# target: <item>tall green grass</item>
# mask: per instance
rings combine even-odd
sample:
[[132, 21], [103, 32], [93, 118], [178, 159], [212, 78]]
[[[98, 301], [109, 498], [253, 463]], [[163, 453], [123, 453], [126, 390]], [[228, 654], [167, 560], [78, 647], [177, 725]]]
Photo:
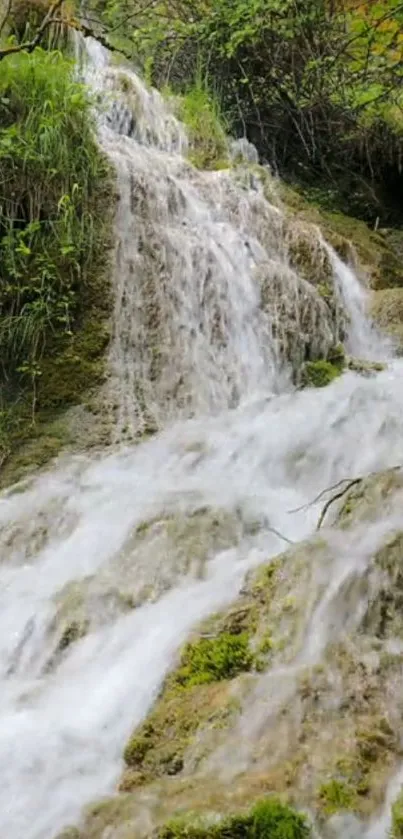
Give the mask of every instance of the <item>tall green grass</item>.
[[221, 108], [219, 98], [198, 73], [193, 85], [188, 88], [183, 96], [179, 98], [179, 117], [187, 127], [190, 143], [190, 160], [198, 169], [219, 169], [228, 167], [229, 163], [227, 131], [228, 127]]
[[74, 331], [82, 312], [84, 291], [90, 276], [100, 269], [105, 231], [104, 219], [110, 181], [108, 166], [97, 147], [88, 91], [76, 79], [72, 62], [59, 52], [38, 49], [31, 55], [19, 54], [3, 61], [0, 79], [0, 378], [3, 389], [14, 393], [29, 386], [35, 403], [41, 373], [41, 361], [45, 353], [58, 354]]

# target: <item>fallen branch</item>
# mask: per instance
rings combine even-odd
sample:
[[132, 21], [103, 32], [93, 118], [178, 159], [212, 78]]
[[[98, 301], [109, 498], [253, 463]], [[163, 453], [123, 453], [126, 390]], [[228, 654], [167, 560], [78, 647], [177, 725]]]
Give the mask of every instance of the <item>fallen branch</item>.
[[331, 505], [337, 500], [345, 495], [352, 487], [357, 485], [361, 483], [365, 478], [357, 478], [350, 481], [342, 490], [331, 497], [326, 503], [320, 515], [316, 529], [319, 530], [323, 522], [327, 512]]
[[294, 513], [299, 512], [313, 506], [316, 502], [320, 500], [324, 495], [333, 490], [336, 489], [344, 483], [347, 483], [351, 481], [351, 478], [345, 478], [347, 479], [342, 479], [335, 484], [323, 490], [311, 501], [299, 507], [290, 510], [287, 512], [291, 514]]
[[295, 544], [294, 542], [284, 535], [279, 531], [275, 528], [270, 526], [267, 529], [279, 538], [284, 541], [291, 545]]

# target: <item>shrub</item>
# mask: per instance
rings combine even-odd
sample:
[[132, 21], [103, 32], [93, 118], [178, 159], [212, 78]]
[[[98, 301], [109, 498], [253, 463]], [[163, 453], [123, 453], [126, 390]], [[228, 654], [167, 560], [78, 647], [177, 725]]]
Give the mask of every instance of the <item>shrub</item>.
[[90, 102], [86, 88], [75, 79], [74, 64], [60, 53], [38, 49], [32, 54], [18, 54], [7, 58], [2, 64], [0, 86], [0, 377], [3, 381], [3, 391], [15, 402], [30, 388], [32, 397], [32, 416], [36, 410], [44, 356], [54, 359], [68, 346], [89, 307], [86, 297], [91, 280], [100, 275], [108, 240], [107, 229], [110, 201], [110, 178], [109, 167], [96, 145]]

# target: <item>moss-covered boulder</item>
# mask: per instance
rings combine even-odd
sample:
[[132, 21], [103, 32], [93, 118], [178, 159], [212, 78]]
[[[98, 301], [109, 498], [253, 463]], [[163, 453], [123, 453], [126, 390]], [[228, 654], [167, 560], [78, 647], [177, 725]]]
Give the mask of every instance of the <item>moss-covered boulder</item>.
[[382, 289], [403, 286], [402, 251], [403, 232], [399, 230], [373, 230], [363, 221], [338, 212], [330, 212], [309, 196], [295, 190], [283, 183], [279, 183], [278, 193], [285, 206], [295, 219], [316, 224], [325, 238], [333, 247], [342, 259], [353, 264], [359, 273], [368, 278], [372, 289]]
[[329, 384], [340, 375], [341, 371], [339, 367], [327, 360], [319, 360], [307, 362], [302, 367], [300, 375], [301, 387], [314, 387], [319, 388], [327, 386]]
[[[189, 573], [200, 578], [204, 576], [209, 559], [219, 551], [236, 545], [251, 525], [241, 519], [238, 513], [218, 508], [196, 507], [187, 513], [161, 514], [137, 524], [128, 536], [119, 554], [95, 573], [65, 585], [54, 598], [55, 611], [48, 630], [49, 644], [52, 650], [48, 666], [54, 666], [66, 649], [89, 632], [132, 610], [145, 602], [154, 601], [173, 586], [178, 578]], [[182, 681], [197, 682], [197, 678], [207, 681], [209, 671], [213, 682], [220, 670], [227, 676], [237, 661], [245, 670], [248, 659], [247, 641], [242, 637], [233, 638], [224, 636], [218, 646], [206, 638], [198, 646], [189, 648], [183, 662]], [[10, 548], [10, 534], [7, 541]]]
[[395, 642], [402, 634], [401, 533], [384, 526], [403, 493], [402, 471], [396, 468], [361, 481], [339, 500], [336, 518], [340, 532], [331, 528], [251, 572], [239, 597], [228, 609], [204, 621], [183, 650], [149, 714], [128, 740], [124, 754], [126, 766], [116, 795], [89, 808], [83, 822], [82, 839], [101, 839], [107, 831], [119, 830], [119, 837], [149, 836], [155, 826], [164, 837], [183, 815], [191, 836], [195, 825], [225, 823], [265, 796], [282, 796], [283, 803], [309, 809], [320, 828], [345, 811], [362, 826], [382, 806], [387, 787], [403, 756], [401, 737], [403, 690], [401, 683], [402, 645]]

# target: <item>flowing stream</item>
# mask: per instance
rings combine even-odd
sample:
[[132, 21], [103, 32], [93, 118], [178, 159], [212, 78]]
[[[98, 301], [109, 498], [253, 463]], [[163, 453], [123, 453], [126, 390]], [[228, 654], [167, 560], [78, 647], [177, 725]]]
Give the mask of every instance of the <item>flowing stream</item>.
[[[116, 446], [90, 455], [64, 456], [46, 473], [0, 496], [0, 833], [8, 839], [50, 839], [66, 824], [77, 820], [84, 805], [112, 791], [121, 770], [122, 749], [133, 726], [143, 718], [187, 634], [199, 620], [231, 601], [240, 589], [247, 570], [287, 547], [282, 535], [294, 543], [314, 531], [321, 504], [291, 514], [337, 480], [394, 465], [403, 459], [403, 363], [390, 356], [387, 369], [368, 379], [349, 371], [325, 389], [295, 391], [279, 348], [276, 318], [261, 311], [256, 268], [290, 276], [286, 249], [281, 237], [281, 209], [269, 203], [253, 182], [239, 187], [227, 172], [197, 173], [186, 160], [186, 134], [157, 93], [147, 91], [133, 72], [108, 67], [101, 49], [89, 42], [93, 64], [87, 73], [94, 89], [115, 103], [100, 122], [100, 142], [116, 170], [119, 194], [114, 261], [115, 313], [104, 409], [110, 412]], [[225, 544], [208, 550], [202, 562], [168, 550], [165, 540], [155, 531], [138, 545], [144, 522], [185, 519], [207, 509], [233, 523], [234, 533]], [[354, 354], [380, 359], [389, 351], [365, 318], [365, 293], [355, 275], [332, 251], [333, 267], [349, 318], [348, 340]], [[90, 628], [84, 638], [62, 650], [57, 623], [64, 592], [85, 585], [90, 592]], [[101, 598], [90, 586], [104, 585], [103, 594], [119, 589], [124, 578], [138, 608], [114, 609], [110, 595]], [[317, 614], [316, 639], [326, 618], [326, 601]], [[132, 442], [139, 432], [158, 429], [158, 433], [141, 443]], [[311, 639], [307, 657], [315, 657]]]

